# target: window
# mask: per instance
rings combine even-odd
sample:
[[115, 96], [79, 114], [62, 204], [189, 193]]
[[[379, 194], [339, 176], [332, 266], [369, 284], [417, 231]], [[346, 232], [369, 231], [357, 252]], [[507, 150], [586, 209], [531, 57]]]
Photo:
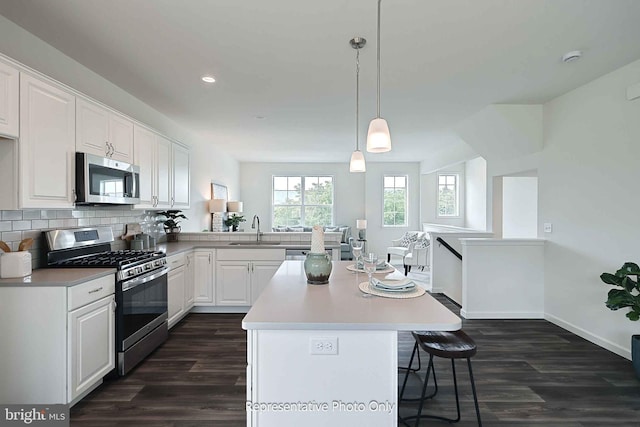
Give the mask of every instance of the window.
[[273, 202], [272, 223], [274, 227], [281, 226], [294, 226], [333, 225], [333, 177], [329, 176], [273, 176]]
[[393, 227], [407, 226], [407, 183], [408, 179], [406, 175], [403, 176], [384, 176], [383, 191], [383, 226]]
[[459, 174], [438, 174], [438, 217], [455, 217], [459, 216], [459, 188], [458, 184], [459, 178]]

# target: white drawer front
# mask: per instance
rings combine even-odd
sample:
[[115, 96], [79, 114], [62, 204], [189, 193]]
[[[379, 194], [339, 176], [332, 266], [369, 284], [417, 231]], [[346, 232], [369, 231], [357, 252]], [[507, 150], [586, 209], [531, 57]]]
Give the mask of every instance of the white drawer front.
[[115, 275], [112, 274], [107, 276], [74, 286], [68, 289], [68, 310], [70, 311], [115, 293]]
[[183, 265], [185, 265], [185, 257], [186, 259], [185, 253], [178, 253], [180, 254], [173, 255], [169, 257], [167, 257], [167, 263], [170, 267], [172, 270], [179, 267]]

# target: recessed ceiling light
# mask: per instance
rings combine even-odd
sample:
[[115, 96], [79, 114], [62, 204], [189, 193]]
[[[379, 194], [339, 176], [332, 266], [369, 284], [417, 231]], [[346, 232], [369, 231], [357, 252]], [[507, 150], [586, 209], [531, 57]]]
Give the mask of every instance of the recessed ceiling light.
[[265, 116], [261, 116], [257, 115], [259, 116], [255, 116], [256, 119], [261, 120], [265, 119]]
[[565, 53], [562, 58], [562, 61], [566, 63], [574, 61], [580, 59], [583, 53], [579, 50], [576, 50]]
[[215, 78], [214, 77], [209, 75], [206, 75], [201, 78], [202, 80], [203, 81], [207, 83], [213, 83], [215, 82]]

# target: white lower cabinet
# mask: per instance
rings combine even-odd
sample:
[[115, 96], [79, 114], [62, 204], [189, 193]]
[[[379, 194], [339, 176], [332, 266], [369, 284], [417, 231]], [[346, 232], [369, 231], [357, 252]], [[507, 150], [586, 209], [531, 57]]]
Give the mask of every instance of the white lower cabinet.
[[216, 273], [216, 305], [225, 306], [243, 306], [252, 305], [278, 269], [285, 257], [285, 249], [222, 249], [217, 252]]
[[168, 292], [168, 327], [171, 328], [185, 315], [185, 303], [184, 298], [186, 283], [186, 267], [183, 265], [169, 271], [167, 280]]
[[216, 305], [225, 305], [238, 306], [251, 305], [251, 262], [243, 261], [217, 261], [216, 274], [217, 278], [216, 297]]
[[193, 252], [176, 254], [168, 258], [167, 262], [170, 267], [167, 279], [168, 307], [168, 327], [171, 328], [181, 320], [189, 311], [193, 307], [194, 293], [193, 268]]
[[211, 306], [216, 305], [216, 284], [214, 266], [216, 255], [216, 249], [194, 249], [193, 261], [194, 265], [193, 270], [193, 277], [195, 294], [194, 297], [194, 302], [196, 306]]
[[114, 299], [113, 295], [78, 309], [69, 312], [68, 319], [68, 341], [70, 350], [69, 379], [69, 401], [72, 401], [89, 389], [115, 367], [115, 319], [114, 314], [115, 310]]
[[112, 274], [71, 287], [57, 286], [21, 286], [0, 288], [0, 334], [2, 341], [0, 348], [0, 401], [5, 404], [74, 404], [101, 383], [103, 376], [115, 368], [115, 275]]

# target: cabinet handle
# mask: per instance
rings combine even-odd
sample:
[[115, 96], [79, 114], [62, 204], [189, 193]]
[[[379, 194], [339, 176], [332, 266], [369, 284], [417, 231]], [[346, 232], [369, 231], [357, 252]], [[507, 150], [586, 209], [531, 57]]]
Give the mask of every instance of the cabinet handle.
[[105, 153], [105, 157], [109, 157], [110, 148], [109, 146], [109, 142], [107, 141], [105, 141], [105, 149], [106, 147]]
[[251, 264], [251, 271], [253, 274], [254, 270], [254, 266], [252, 262]]
[[248, 262], [247, 267], [247, 271], [249, 274], [250, 270], [250, 265]]
[[102, 290], [103, 288], [104, 287], [100, 287], [89, 291], [88, 293], [90, 294], [98, 292]]
[[211, 253], [208, 254], [209, 264], [211, 264]]
[[73, 195], [73, 198], [74, 204], [77, 200], [77, 194], [75, 189], [72, 189], [71, 191]]
[[174, 205], [174, 197], [171, 197], [171, 207], [175, 206]]
[[117, 303], [114, 299], [112, 302], [113, 305], [112, 305], [114, 313], [117, 309]]

